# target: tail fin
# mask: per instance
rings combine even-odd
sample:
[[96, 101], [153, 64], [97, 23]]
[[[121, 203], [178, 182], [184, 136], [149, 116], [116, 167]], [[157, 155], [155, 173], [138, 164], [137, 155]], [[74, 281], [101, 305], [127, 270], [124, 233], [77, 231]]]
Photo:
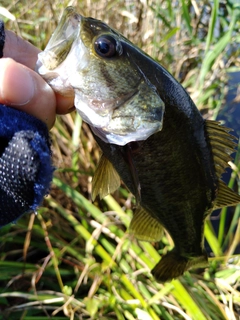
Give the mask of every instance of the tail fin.
[[207, 255], [203, 252], [204, 253], [200, 256], [191, 257], [183, 256], [179, 254], [175, 251], [174, 250], [169, 252], [161, 258], [160, 262], [156, 265], [152, 271], [153, 276], [154, 276], [157, 281], [162, 282], [171, 281], [171, 280], [180, 276], [186, 271], [193, 267], [205, 267], [209, 264], [208, 263]]

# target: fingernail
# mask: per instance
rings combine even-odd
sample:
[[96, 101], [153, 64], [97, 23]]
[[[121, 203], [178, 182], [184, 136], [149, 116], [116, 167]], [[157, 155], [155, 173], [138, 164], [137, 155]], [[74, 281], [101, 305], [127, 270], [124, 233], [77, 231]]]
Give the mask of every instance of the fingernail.
[[1, 101], [9, 105], [18, 106], [24, 105], [28, 103], [33, 97], [34, 93], [34, 81], [29, 71], [22, 65], [18, 63], [11, 59], [0, 59], [0, 97]]

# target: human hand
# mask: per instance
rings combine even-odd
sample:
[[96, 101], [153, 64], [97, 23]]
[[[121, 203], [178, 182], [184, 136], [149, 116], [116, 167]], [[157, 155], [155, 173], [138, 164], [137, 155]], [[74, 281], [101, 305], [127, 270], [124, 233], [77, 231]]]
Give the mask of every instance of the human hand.
[[49, 129], [53, 126], [55, 120], [56, 114], [64, 114], [74, 110], [74, 92], [66, 98], [54, 92], [48, 84], [34, 70], [37, 59], [37, 55], [41, 51], [28, 42], [15, 35], [13, 32], [6, 30], [6, 38], [3, 53], [3, 57], [0, 61], [0, 103], [5, 104], [14, 108], [19, 109], [36, 117], [46, 123]]

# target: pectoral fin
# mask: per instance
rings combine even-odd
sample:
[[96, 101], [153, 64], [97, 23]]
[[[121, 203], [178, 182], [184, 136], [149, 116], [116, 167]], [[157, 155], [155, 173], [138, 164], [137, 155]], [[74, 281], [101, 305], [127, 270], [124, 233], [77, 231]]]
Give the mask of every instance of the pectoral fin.
[[240, 196], [232, 190], [221, 180], [219, 180], [219, 188], [217, 197], [214, 203], [214, 209], [222, 208], [225, 207], [230, 206], [234, 206], [240, 203]]
[[92, 200], [94, 201], [97, 196], [101, 199], [103, 198], [109, 194], [114, 192], [115, 190], [119, 188], [120, 184], [120, 178], [117, 172], [109, 160], [103, 155], [102, 155], [99, 162], [94, 175], [92, 182]]
[[143, 208], [139, 207], [135, 212], [129, 228], [129, 233], [133, 234], [138, 240], [147, 241], [160, 241], [162, 237], [163, 233], [163, 228], [161, 224], [146, 211]]

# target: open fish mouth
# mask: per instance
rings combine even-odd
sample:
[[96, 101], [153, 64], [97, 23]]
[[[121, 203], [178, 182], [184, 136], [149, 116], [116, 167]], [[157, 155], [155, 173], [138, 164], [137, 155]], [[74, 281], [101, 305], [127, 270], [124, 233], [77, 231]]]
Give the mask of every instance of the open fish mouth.
[[36, 70], [48, 83], [54, 91], [64, 95], [75, 94], [75, 107], [83, 119], [103, 141], [120, 145], [124, 145], [132, 141], [146, 140], [149, 136], [162, 129], [165, 105], [155, 87], [150, 84], [136, 64], [132, 62], [124, 48], [127, 40], [119, 34], [100, 21], [90, 18], [86, 18], [77, 13], [73, 7], [67, 7], [64, 12], [62, 17], [45, 50], [39, 54], [36, 66]]
[[61, 19], [56, 29], [46, 47], [44, 51], [39, 54], [37, 64], [37, 69], [43, 66], [46, 68], [46, 71], [50, 71], [56, 69], [67, 57], [71, 49], [73, 43], [77, 38], [79, 34], [80, 28], [81, 15], [77, 14], [73, 8], [70, 7], [65, 10]]
[[[69, 90], [72, 92], [73, 88], [70, 82], [69, 74], [72, 70], [68, 68], [72, 66], [71, 65], [68, 60], [69, 58], [69, 54], [75, 46], [73, 46], [75, 42], [80, 42], [76, 45], [81, 45], [81, 43], [78, 39], [81, 24], [80, 23], [82, 17], [73, 10], [75, 9], [70, 7], [65, 9], [62, 17], [57, 27], [49, 41], [44, 51], [38, 54], [38, 59], [36, 65], [36, 70], [48, 83], [52, 87], [55, 92], [59, 92], [63, 95], [67, 95]], [[78, 52], [83, 54], [79, 56], [80, 61], [83, 61], [84, 47]]]

